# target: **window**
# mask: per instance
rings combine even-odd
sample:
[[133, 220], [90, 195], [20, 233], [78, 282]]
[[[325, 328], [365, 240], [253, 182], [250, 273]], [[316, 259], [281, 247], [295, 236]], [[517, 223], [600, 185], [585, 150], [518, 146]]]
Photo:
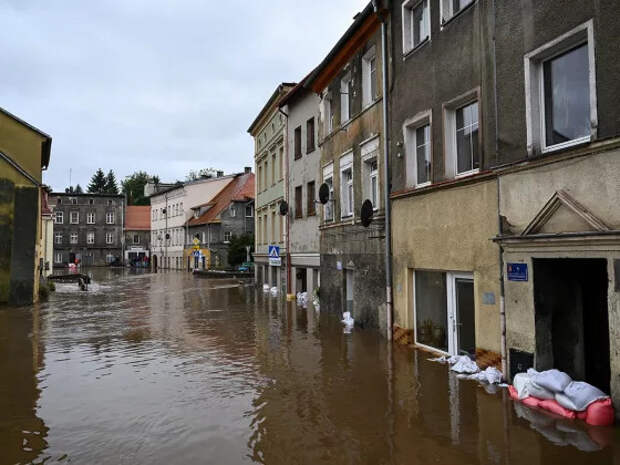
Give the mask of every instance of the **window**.
[[407, 0], [402, 5], [403, 51], [406, 54], [417, 47], [428, 39], [430, 35], [430, 22], [429, 5], [428, 0]]
[[306, 153], [312, 153], [315, 149], [315, 122], [314, 117], [307, 121], [306, 126], [307, 131], [306, 134]]
[[62, 204], [62, 200], [63, 199], [59, 198], [57, 200], [57, 205], [61, 205]]
[[430, 122], [431, 114], [430, 110], [422, 113], [411, 121], [406, 121], [403, 129], [405, 140], [406, 168], [406, 182], [408, 187], [420, 187], [429, 184], [431, 180], [431, 126]]
[[324, 114], [324, 124], [326, 135], [330, 134], [333, 130], [334, 126], [334, 116], [333, 103], [331, 95], [327, 94], [323, 100]]
[[257, 221], [257, 230], [256, 234], [257, 244], [263, 244], [262, 227], [262, 217], [260, 216], [258, 216]]
[[64, 215], [62, 211], [57, 211], [55, 214], [55, 224], [63, 224], [64, 220]]
[[94, 205], [94, 199], [89, 199], [89, 205]]
[[112, 206], [114, 205], [114, 201], [112, 200], [108, 200], [107, 204], [109, 205], [107, 206]]
[[133, 244], [138, 245], [136, 244], [140, 244], [140, 235], [138, 234], [133, 234]]
[[272, 186], [274, 186], [275, 185], [277, 180], [276, 173], [277, 164], [276, 161], [276, 157], [277, 155], [275, 151], [272, 155]]
[[201, 240], [202, 244], [206, 244], [207, 240], [206, 242], [206, 232], [204, 231], [202, 231], [201, 236]]
[[260, 192], [261, 192], [263, 187], [263, 182], [262, 184], [263, 177], [262, 166], [259, 166], [258, 168], [257, 187], [257, 191]]
[[91, 245], [95, 243], [95, 233], [93, 232], [88, 232], [87, 235], [87, 244]]
[[353, 176], [353, 153], [351, 152], [346, 155], [343, 155], [340, 159], [340, 185], [341, 207], [341, 218], [353, 216], [354, 208]]
[[71, 204], [74, 205], [78, 205], [78, 199], [76, 198], [71, 198]]
[[55, 256], [55, 263], [59, 264], [63, 262], [63, 257], [62, 253], [56, 253]]
[[596, 85], [592, 20], [581, 25], [564, 35], [532, 52], [525, 55], [525, 75], [527, 126], [527, 145], [529, 154], [551, 151], [590, 141], [596, 134], [597, 121], [596, 98], [595, 91]]
[[95, 212], [88, 212], [87, 215], [87, 224], [95, 224]]
[[263, 243], [266, 244], [268, 243], [268, 237], [267, 233], [268, 229], [267, 222], [267, 216], [268, 215], [264, 214], [263, 219]]
[[277, 216], [275, 211], [272, 211], [272, 216], [271, 221], [272, 219], [271, 226], [271, 239], [272, 243], [275, 243], [276, 241], [276, 220]]
[[362, 61], [363, 65], [362, 76], [362, 99], [364, 107], [368, 106], [373, 103], [378, 96], [377, 91], [377, 81], [376, 58], [375, 48], [373, 46], [364, 56]]
[[455, 101], [445, 105], [445, 152], [446, 163], [445, 170], [448, 177], [469, 175], [477, 172], [480, 166], [480, 141], [477, 90], [464, 97], [460, 97]]
[[108, 244], [109, 245], [114, 243], [114, 237], [113, 233], [109, 232], [106, 232], [106, 236], [105, 234], [106, 240], [106, 244]]
[[374, 137], [374, 138], [361, 144], [362, 174], [362, 180], [363, 198], [371, 200], [374, 210], [379, 209], [379, 195], [378, 172], [378, 162], [380, 137]]
[[253, 217], [253, 206], [251, 205], [246, 205], [245, 210], [245, 216], [248, 217]]
[[334, 191], [333, 186], [333, 164], [329, 164], [329, 165], [323, 168], [323, 182], [328, 186], [329, 190], [329, 198], [327, 203], [323, 206], [324, 221], [334, 221], [334, 208], [333, 195]]
[[266, 159], [264, 163], [264, 189], [267, 189], [268, 185], [268, 160]]
[[70, 234], [70, 244], [77, 244], [78, 242], [78, 233], [74, 233], [76, 232]]
[[349, 121], [351, 116], [352, 88], [352, 84], [351, 75], [347, 74], [341, 81], [340, 91], [341, 97], [341, 116], [340, 121], [342, 125]]
[[303, 202], [302, 195], [302, 186], [298, 186], [296, 187], [295, 188], [294, 196], [295, 206], [295, 218], [302, 218], [303, 216], [302, 203]]
[[230, 209], [230, 216], [232, 217], [236, 217], [236, 208], [233, 206], [231, 206]]
[[279, 153], [279, 161], [278, 165], [279, 173], [279, 179], [281, 180], [283, 179], [284, 171], [283, 167], [284, 161], [284, 148], [280, 146]]
[[313, 216], [316, 214], [315, 205], [315, 183], [316, 182], [312, 181], [307, 184], [307, 216]]
[[300, 159], [302, 155], [301, 138], [302, 136], [301, 131], [301, 126], [298, 127], [294, 129], [294, 158], [295, 160]]
[[457, 14], [474, 1], [475, 0], [441, 0], [441, 13], [442, 23], [445, 23]]
[[230, 242], [232, 235], [233, 234], [229, 231], [225, 231], [224, 234], [224, 242]]
[[79, 224], [79, 212], [75, 211], [71, 212], [70, 213], [70, 224]]
[[61, 245], [63, 241], [63, 237], [62, 233], [55, 233], [55, 243], [59, 245]]
[[115, 214], [112, 210], [112, 212], [107, 212], [106, 215], [106, 224], [115, 224]]

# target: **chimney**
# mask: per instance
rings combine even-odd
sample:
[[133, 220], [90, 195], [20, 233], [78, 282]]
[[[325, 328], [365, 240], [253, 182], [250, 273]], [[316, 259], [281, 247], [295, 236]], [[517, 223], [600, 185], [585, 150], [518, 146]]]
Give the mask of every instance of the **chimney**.
[[217, 178], [220, 178], [224, 176], [224, 171], [217, 171]]
[[246, 174], [250, 174], [252, 172], [252, 168], [250, 167], [245, 167], [244, 169], [244, 173]]

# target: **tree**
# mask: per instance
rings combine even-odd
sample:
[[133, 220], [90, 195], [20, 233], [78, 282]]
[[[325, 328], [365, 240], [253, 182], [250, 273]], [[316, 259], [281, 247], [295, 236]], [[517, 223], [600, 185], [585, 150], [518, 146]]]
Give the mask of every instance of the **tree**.
[[65, 189], [65, 193], [72, 194], [82, 194], [83, 192], [83, 190], [79, 184], [77, 184], [74, 189], [73, 185], [66, 188]]
[[150, 205], [150, 199], [144, 196], [144, 186], [150, 181], [155, 183], [159, 183], [159, 179], [156, 175], [151, 178], [145, 171], [137, 171], [121, 182], [121, 190], [126, 196], [128, 205]]
[[187, 182], [195, 181], [199, 179], [205, 179], [212, 178], [216, 176], [216, 171], [212, 168], [206, 168], [197, 171], [191, 170], [186, 177]]
[[106, 193], [106, 177], [102, 169], [100, 167], [92, 177], [89, 185], [88, 186], [88, 193]]
[[79, 185], [81, 184], [77, 184], [75, 188], [75, 193], [78, 194], [83, 194], [83, 190], [81, 186]]
[[251, 246], [250, 253], [251, 255], [254, 250], [254, 236], [251, 234], [245, 234], [238, 236], [231, 236], [230, 243], [228, 249], [228, 262], [231, 267], [235, 267], [246, 261], [247, 253], [246, 246]]
[[119, 192], [118, 187], [114, 173], [112, 170], [109, 170], [105, 180], [105, 185], [104, 192], [108, 194], [118, 194]]

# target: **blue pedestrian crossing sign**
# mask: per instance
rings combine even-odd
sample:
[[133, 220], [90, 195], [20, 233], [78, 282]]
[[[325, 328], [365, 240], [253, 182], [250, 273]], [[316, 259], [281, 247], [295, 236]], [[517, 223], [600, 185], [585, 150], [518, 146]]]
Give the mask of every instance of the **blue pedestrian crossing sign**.
[[268, 248], [268, 252], [269, 264], [272, 266], [281, 266], [280, 247], [278, 246], [273, 245], [269, 245]]

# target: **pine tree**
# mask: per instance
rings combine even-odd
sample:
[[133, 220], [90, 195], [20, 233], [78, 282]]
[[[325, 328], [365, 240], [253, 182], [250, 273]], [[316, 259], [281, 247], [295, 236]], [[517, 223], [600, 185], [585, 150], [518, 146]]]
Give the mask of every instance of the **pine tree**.
[[81, 184], [77, 184], [74, 191], [77, 194], [83, 194], [83, 190], [80, 185]]
[[106, 190], [106, 177], [102, 169], [100, 167], [92, 177], [89, 185], [88, 186], [88, 193], [104, 193]]
[[105, 183], [104, 192], [108, 194], [118, 194], [119, 192], [118, 187], [115, 176], [112, 170], [110, 170], [107, 175], [105, 179]]

